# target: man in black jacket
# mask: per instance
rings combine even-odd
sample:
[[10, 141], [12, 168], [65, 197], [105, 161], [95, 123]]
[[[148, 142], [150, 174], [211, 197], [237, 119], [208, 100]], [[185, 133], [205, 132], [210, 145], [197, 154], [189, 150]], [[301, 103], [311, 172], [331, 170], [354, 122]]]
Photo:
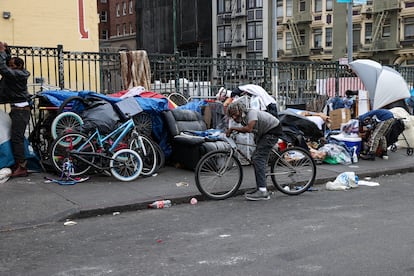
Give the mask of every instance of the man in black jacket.
[[28, 176], [26, 165], [25, 150], [24, 144], [25, 133], [30, 117], [30, 107], [29, 102], [30, 96], [27, 90], [27, 81], [30, 75], [30, 74], [24, 67], [24, 61], [18, 57], [9, 57], [8, 53], [7, 44], [0, 42], [0, 74], [2, 78], [0, 81], [0, 88], [1, 98], [11, 104], [11, 108], [10, 117], [12, 122], [11, 129], [11, 141], [13, 154], [15, 161], [15, 165], [12, 171], [12, 177]]

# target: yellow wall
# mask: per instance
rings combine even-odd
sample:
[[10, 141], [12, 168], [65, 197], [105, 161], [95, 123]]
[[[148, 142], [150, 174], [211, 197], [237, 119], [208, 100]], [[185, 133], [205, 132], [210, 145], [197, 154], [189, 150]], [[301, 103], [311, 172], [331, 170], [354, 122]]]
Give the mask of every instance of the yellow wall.
[[[62, 44], [65, 51], [76, 51], [99, 52], [99, 33], [98, 29], [99, 17], [97, 13], [97, 0], [2, 0], [0, 3], [0, 41], [6, 41], [9, 45], [20, 46], [55, 47], [59, 44]], [[12, 13], [9, 19], [3, 19], [3, 11]], [[83, 17], [79, 13], [79, 9], [83, 5]]]

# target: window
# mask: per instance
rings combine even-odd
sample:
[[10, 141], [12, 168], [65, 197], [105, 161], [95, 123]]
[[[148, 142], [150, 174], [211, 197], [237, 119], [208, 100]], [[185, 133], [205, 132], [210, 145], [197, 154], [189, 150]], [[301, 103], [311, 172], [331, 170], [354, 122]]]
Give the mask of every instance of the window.
[[325, 46], [328, 47], [332, 47], [332, 28], [326, 28], [325, 31]]
[[130, 0], [129, 3], [129, 14], [133, 14], [134, 11], [133, 2], [134, 1]]
[[386, 19], [382, 28], [382, 37], [390, 37], [391, 35], [391, 24], [390, 19]]
[[236, 12], [241, 12], [242, 8], [242, 5], [241, 0], [237, 0], [236, 7], [237, 5], [237, 9]]
[[300, 0], [299, 3], [299, 11], [301, 12], [306, 11], [306, 1], [304, 0]]
[[227, 12], [231, 12], [232, 11], [231, 0], [225, 0], [225, 10], [226, 14]]
[[241, 42], [242, 40], [242, 25], [240, 24], [239, 23], [236, 27], [236, 33], [235, 38], [236, 36], [236, 42]]
[[107, 11], [101, 11], [100, 16], [100, 22], [107, 22]]
[[283, 0], [277, 0], [276, 7], [276, 11], [277, 17], [283, 17]]
[[287, 32], [286, 35], [286, 49], [288, 50], [292, 50], [292, 37], [291, 32]]
[[278, 33], [277, 36], [277, 50], [283, 50], [283, 33]]
[[247, 24], [247, 38], [249, 39], [253, 39], [262, 38], [263, 36], [263, 32], [262, 23], [260, 22], [252, 22]]
[[218, 14], [224, 13], [224, 0], [218, 0], [217, 3], [217, 10]]
[[120, 26], [118, 23], [116, 26], [116, 30], [117, 36], [120, 36], [121, 35]]
[[102, 29], [101, 35], [101, 39], [106, 40], [108, 39], [108, 30], [104, 29], [103, 31]]
[[263, 19], [263, 12], [261, 8], [260, 10], [256, 10], [256, 14], [255, 12], [256, 16], [256, 20], [261, 19]]
[[250, 21], [254, 20], [254, 10], [251, 10], [247, 12], [247, 20]]
[[302, 30], [304, 29], [300, 30], [299, 31], [300, 42], [303, 46], [305, 44], [306, 32], [306, 30]]
[[223, 27], [218, 27], [217, 32], [218, 43], [224, 43], [224, 27], [222, 26]]
[[322, 29], [314, 29], [313, 32], [313, 47], [316, 48], [321, 48], [322, 46]]
[[263, 0], [248, 0], [247, 7], [251, 9], [252, 8], [258, 8], [263, 7]]
[[128, 33], [133, 34], [134, 33], [133, 24], [131, 23], [129, 23], [129, 26], [130, 32]]
[[232, 41], [232, 31], [231, 26], [225, 26], [225, 43], [231, 43]]
[[123, 10], [122, 14], [125, 15], [127, 14], [127, 3], [125, 2], [121, 3], [123, 4]]
[[118, 2], [116, 5], [116, 16], [119, 17], [120, 15], [120, 5]]
[[126, 23], [123, 23], [123, 35], [126, 35], [127, 33]]
[[361, 42], [361, 25], [359, 24], [354, 24], [353, 27], [353, 45], [359, 45]]
[[334, 1], [330, 0], [326, 0], [326, 11], [332, 11], [333, 3], [332, 2]]
[[317, 12], [322, 12], [322, 0], [314, 0], [314, 11]]
[[404, 21], [404, 40], [413, 40], [414, 38], [414, 17], [410, 17], [412, 18], [406, 18]]
[[254, 41], [248, 41], [247, 46], [247, 51], [254, 51]]
[[107, 3], [107, 0], [100, 0], [101, 3]]
[[332, 14], [327, 14], [326, 17], [326, 22], [327, 24], [331, 24], [332, 22]]
[[365, 23], [365, 43], [368, 44], [372, 43], [372, 23]]
[[255, 46], [256, 46], [255, 50], [258, 51], [262, 51], [263, 49], [263, 44], [262, 40], [256, 40]]
[[288, 17], [292, 16], [293, 10], [293, 0], [286, 0], [286, 16], [290, 16]]

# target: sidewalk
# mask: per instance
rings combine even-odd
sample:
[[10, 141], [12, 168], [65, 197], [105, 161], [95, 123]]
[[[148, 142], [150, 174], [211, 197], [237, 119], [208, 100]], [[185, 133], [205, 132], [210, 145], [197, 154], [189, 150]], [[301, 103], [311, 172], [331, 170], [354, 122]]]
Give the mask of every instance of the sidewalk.
[[[201, 200], [201, 196], [195, 184], [193, 172], [172, 167], [166, 167], [161, 169], [157, 175], [145, 178], [140, 178], [132, 182], [120, 182], [112, 177], [97, 175], [85, 182], [74, 185], [61, 185], [54, 183], [45, 183], [44, 176], [56, 177], [57, 176], [41, 173], [33, 173], [26, 177], [11, 179], [0, 185], [0, 206], [2, 213], [0, 220], [0, 231], [4, 231], [61, 221], [71, 218], [73, 219], [133, 210], [146, 209], [149, 202], [161, 199], [170, 199], [174, 204], [189, 203], [190, 198], [194, 196]], [[316, 185], [324, 185], [327, 181], [335, 179], [338, 174], [347, 171], [353, 171], [361, 178], [408, 172], [414, 172], [414, 156], [408, 156], [405, 149], [399, 149], [396, 153], [389, 152], [389, 160], [376, 159], [376, 161], [368, 161], [360, 160], [357, 164], [347, 165], [331, 165], [327, 164], [317, 165]], [[241, 189], [253, 188], [255, 185], [253, 172], [251, 167], [245, 167], [244, 179]]]

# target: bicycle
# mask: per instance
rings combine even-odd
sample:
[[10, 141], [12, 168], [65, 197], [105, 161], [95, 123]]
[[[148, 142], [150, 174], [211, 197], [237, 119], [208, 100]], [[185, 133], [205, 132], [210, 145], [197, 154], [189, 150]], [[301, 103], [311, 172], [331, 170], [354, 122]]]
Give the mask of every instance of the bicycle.
[[[219, 200], [228, 198], [236, 194], [242, 184], [243, 176], [243, 168], [240, 161], [239, 156], [241, 156], [252, 166], [252, 162], [248, 156], [238, 148], [238, 145], [245, 145], [254, 147], [254, 145], [235, 142], [233, 136], [227, 137], [223, 134], [220, 139], [229, 143], [230, 147], [226, 150], [218, 150], [210, 152], [203, 156], [199, 161], [195, 170], [195, 180], [198, 190], [206, 197], [210, 199]], [[271, 178], [273, 184], [278, 191], [288, 195], [298, 195], [306, 191], [313, 185], [316, 174], [316, 165], [310, 154], [302, 148], [293, 146], [280, 151], [276, 145], [269, 154], [268, 161], [268, 170], [266, 176]]]
[[[136, 145], [141, 146], [144, 138], [135, 131], [134, 120], [130, 118], [110, 133], [104, 136], [102, 135], [97, 127], [91, 135], [87, 136], [79, 132], [73, 132], [65, 133], [55, 139], [51, 147], [51, 157], [52, 163], [56, 171], [62, 173], [66, 162], [69, 160], [73, 163], [71, 175], [76, 176], [86, 174], [91, 168], [95, 168], [99, 172], [104, 172], [109, 173], [121, 181], [130, 181], [134, 180], [141, 174], [143, 167], [143, 161], [140, 155], [134, 150], [127, 148]], [[154, 150], [154, 162], [151, 164], [156, 164], [156, 156]], [[125, 139], [130, 142], [130, 146], [126, 143]]]

